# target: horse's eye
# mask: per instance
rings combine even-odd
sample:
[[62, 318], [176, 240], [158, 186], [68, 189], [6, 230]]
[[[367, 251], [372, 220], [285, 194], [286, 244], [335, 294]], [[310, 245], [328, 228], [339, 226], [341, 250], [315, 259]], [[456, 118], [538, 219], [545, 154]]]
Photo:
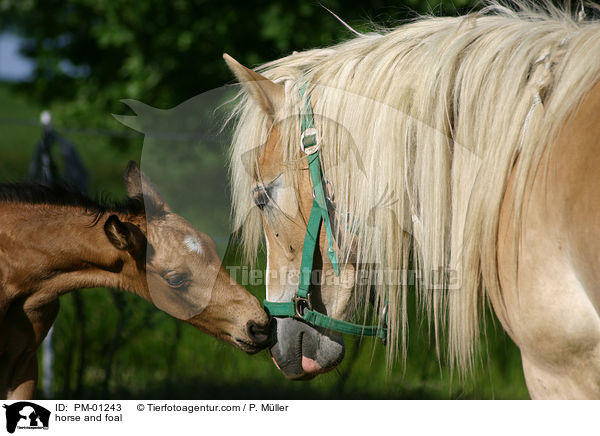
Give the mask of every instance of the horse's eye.
[[262, 211], [270, 201], [270, 195], [267, 189], [263, 186], [258, 186], [254, 188], [252, 194], [253, 200], [257, 207]]
[[174, 273], [176, 274], [171, 274], [164, 277], [166, 281], [169, 286], [176, 289], [184, 287], [188, 282], [189, 280], [187, 275], [186, 274], [178, 273]]

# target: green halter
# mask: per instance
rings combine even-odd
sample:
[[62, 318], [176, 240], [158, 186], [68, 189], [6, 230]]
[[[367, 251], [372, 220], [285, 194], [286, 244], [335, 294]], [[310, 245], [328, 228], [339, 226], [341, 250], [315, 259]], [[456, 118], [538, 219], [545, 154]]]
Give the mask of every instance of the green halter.
[[319, 137], [314, 125], [312, 108], [310, 104], [309, 95], [305, 98], [306, 84], [300, 90], [300, 96], [304, 99], [305, 105], [301, 121], [301, 148], [308, 158], [309, 169], [313, 186], [314, 198], [305, 236], [301, 264], [298, 288], [296, 295], [288, 302], [278, 302], [264, 301], [264, 306], [272, 316], [281, 317], [292, 317], [303, 321], [311, 325], [321, 327], [338, 332], [360, 336], [374, 336], [380, 338], [385, 343], [387, 336], [387, 326], [365, 326], [335, 319], [312, 309], [310, 288], [314, 259], [315, 250], [318, 243], [321, 225], [324, 224], [328, 243], [327, 254], [338, 277], [340, 272], [337, 256], [334, 246], [333, 232], [324, 190], [322, 172], [319, 153]]

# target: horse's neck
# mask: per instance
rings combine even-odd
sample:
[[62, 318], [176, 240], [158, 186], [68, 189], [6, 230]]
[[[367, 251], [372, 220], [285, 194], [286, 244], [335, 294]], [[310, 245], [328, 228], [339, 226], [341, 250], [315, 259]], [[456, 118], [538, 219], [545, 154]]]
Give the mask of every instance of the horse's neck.
[[112, 246], [105, 234], [101, 220], [92, 225], [93, 218], [80, 208], [42, 205], [0, 204], [0, 247], [0, 283], [4, 283], [4, 291], [5, 297], [27, 296], [40, 304], [54, 299], [63, 294], [72, 290], [91, 287], [123, 287], [122, 272], [128, 261], [126, 254]]

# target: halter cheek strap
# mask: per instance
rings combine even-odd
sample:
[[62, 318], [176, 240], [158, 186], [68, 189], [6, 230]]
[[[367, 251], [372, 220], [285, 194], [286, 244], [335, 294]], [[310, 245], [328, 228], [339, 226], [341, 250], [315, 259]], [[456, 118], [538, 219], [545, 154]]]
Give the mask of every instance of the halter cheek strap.
[[337, 255], [334, 246], [333, 232], [323, 185], [323, 179], [319, 151], [320, 144], [317, 132], [314, 126], [314, 120], [309, 98], [305, 97], [306, 85], [302, 85], [300, 92], [305, 104], [301, 122], [301, 147], [303, 152], [307, 154], [309, 169], [313, 186], [314, 198], [305, 236], [302, 255], [298, 289], [295, 297], [290, 302], [276, 302], [264, 301], [264, 306], [272, 316], [281, 317], [291, 317], [302, 320], [306, 323], [342, 333], [363, 336], [377, 336], [385, 342], [387, 338], [387, 326], [365, 326], [335, 319], [312, 309], [310, 289], [314, 260], [314, 255], [319, 239], [322, 223], [325, 228], [328, 244], [327, 253], [337, 277], [340, 273]]
[[[333, 232], [325, 195], [320, 160], [319, 149], [320, 145], [317, 131], [314, 125], [314, 119], [311, 106], [308, 98], [305, 98], [305, 109], [302, 117], [301, 126], [302, 131], [301, 138], [301, 148], [307, 155], [309, 170], [313, 186], [314, 198], [308, 225], [313, 227], [307, 227], [307, 233], [304, 246], [306, 247], [307, 238], [309, 235], [309, 230], [316, 230], [315, 239], [312, 243], [315, 244], [318, 239], [318, 232], [321, 221], [325, 227], [328, 244], [327, 254], [330, 259], [337, 277], [340, 273], [337, 256], [334, 246]], [[308, 275], [312, 273], [314, 249], [314, 246], [310, 253], [311, 258], [307, 260]], [[304, 97], [306, 85], [303, 85], [300, 91], [302, 97]], [[305, 251], [303, 248], [303, 267]], [[313, 220], [313, 214], [316, 215]]]

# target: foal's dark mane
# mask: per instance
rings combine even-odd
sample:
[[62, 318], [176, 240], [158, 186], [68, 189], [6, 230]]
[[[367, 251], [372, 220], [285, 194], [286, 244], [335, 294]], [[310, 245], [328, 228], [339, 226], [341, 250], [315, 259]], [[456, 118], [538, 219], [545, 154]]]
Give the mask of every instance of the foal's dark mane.
[[112, 213], [128, 215], [144, 215], [148, 219], [157, 218], [164, 214], [161, 208], [157, 207], [151, 200], [140, 195], [118, 202], [109, 199], [106, 195], [100, 194], [95, 198], [91, 198], [83, 194], [74, 187], [63, 185], [46, 186], [36, 183], [24, 182], [16, 183], [0, 183], [0, 203], [32, 204], [79, 207], [94, 217], [94, 225], [104, 213]]

